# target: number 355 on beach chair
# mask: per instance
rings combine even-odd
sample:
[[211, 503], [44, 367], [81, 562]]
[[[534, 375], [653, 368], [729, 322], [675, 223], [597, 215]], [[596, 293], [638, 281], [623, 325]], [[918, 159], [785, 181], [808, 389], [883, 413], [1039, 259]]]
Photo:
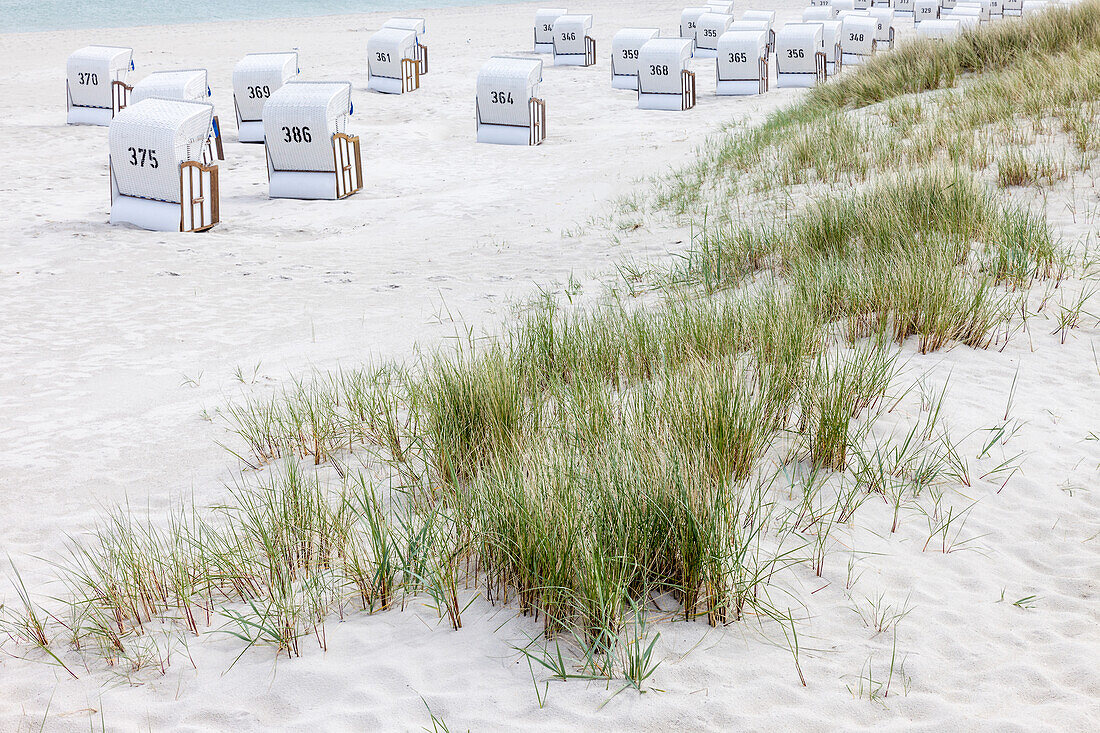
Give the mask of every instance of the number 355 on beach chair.
[[501, 57], [492, 57], [483, 65], [478, 74], [476, 92], [477, 142], [484, 143], [514, 145], [539, 145], [546, 140], [546, 104], [537, 96], [542, 79], [542, 63], [541, 59]]
[[110, 220], [112, 224], [126, 223], [149, 230], [191, 232], [209, 229], [219, 222], [218, 167], [201, 162], [212, 125], [213, 108], [210, 104], [159, 99], [147, 99], [127, 106], [115, 116], [108, 131], [112, 201]]
[[232, 79], [239, 141], [243, 143], [264, 143], [264, 134], [262, 116], [264, 104], [271, 95], [299, 74], [298, 56], [296, 52], [278, 53], [256, 53], [246, 55], [234, 68]]
[[646, 42], [641, 48], [639, 56], [639, 70], [638, 105], [640, 109], [681, 111], [693, 108], [696, 102], [696, 80], [694, 72], [688, 69], [693, 51], [692, 39], [676, 38], [658, 38]]
[[347, 134], [348, 121], [353, 111], [350, 82], [313, 82], [291, 81], [273, 93], [264, 106], [263, 117], [269, 178], [269, 195], [273, 198], [288, 198], [333, 200], [345, 198], [358, 192], [363, 185], [359, 137]]
[[127, 104], [130, 87], [126, 83], [127, 74], [134, 69], [132, 49], [123, 47], [89, 46], [75, 52], [68, 58], [66, 79], [68, 124], [79, 124], [108, 126], [116, 112]]
[[418, 43], [415, 31], [407, 29], [391, 28], [384, 27], [375, 33], [368, 39], [367, 52], [368, 89], [385, 94], [401, 94], [417, 90], [420, 85], [420, 64], [417, 58]]
[[[207, 103], [212, 94], [207, 79], [207, 71], [203, 69], [186, 69], [155, 72], [149, 75], [133, 86], [130, 95], [130, 104], [153, 98], [190, 102]], [[211, 132], [206, 151], [206, 162], [210, 162], [216, 156], [218, 160], [224, 160], [224, 154], [220, 126], [217, 115], [213, 115]]]

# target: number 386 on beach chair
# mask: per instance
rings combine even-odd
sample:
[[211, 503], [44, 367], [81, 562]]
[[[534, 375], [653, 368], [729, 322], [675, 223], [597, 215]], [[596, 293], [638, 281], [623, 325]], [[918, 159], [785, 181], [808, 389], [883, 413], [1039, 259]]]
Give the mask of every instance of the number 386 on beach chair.
[[130, 87], [125, 83], [128, 73], [134, 69], [132, 49], [123, 47], [89, 46], [75, 52], [68, 58], [66, 86], [67, 94], [67, 123], [105, 126], [109, 125], [115, 113], [127, 105]]
[[357, 193], [363, 186], [362, 168], [359, 137], [347, 134], [348, 122], [353, 111], [350, 82], [313, 82], [291, 81], [273, 93], [264, 106], [263, 117], [269, 177], [269, 196], [275, 198], [338, 200]]
[[219, 222], [218, 167], [202, 163], [213, 120], [213, 108], [210, 104], [159, 99], [148, 99], [130, 105], [117, 113], [108, 130], [112, 200], [110, 220], [112, 224], [126, 223], [149, 230], [191, 232], [209, 229]]
[[546, 140], [546, 104], [537, 95], [542, 79], [542, 63], [540, 59], [504, 57], [492, 57], [483, 65], [478, 74], [476, 92], [477, 142], [513, 145], [539, 145]]

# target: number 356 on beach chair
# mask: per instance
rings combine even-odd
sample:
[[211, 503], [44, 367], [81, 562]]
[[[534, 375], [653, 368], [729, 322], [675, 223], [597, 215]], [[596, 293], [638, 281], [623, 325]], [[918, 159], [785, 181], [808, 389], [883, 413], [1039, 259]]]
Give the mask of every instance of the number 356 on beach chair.
[[537, 95], [542, 79], [542, 63], [541, 59], [501, 57], [492, 57], [483, 65], [478, 74], [476, 92], [477, 142], [512, 145], [539, 145], [546, 140], [546, 104]]
[[66, 79], [67, 101], [67, 123], [105, 126], [109, 125], [115, 113], [127, 105], [130, 88], [126, 83], [127, 74], [134, 69], [132, 49], [123, 47], [89, 46], [75, 52], [68, 58]]
[[108, 131], [112, 201], [110, 220], [112, 224], [126, 223], [149, 230], [190, 232], [207, 230], [219, 222], [218, 167], [201, 162], [212, 125], [213, 108], [210, 104], [159, 99], [147, 99], [127, 106], [115, 116]]
[[822, 24], [814, 23], [787, 23], [776, 34], [776, 84], [778, 88], [799, 87], [811, 87], [826, 81], [828, 73], [827, 58], [824, 48]]
[[360, 139], [347, 133], [349, 119], [353, 111], [350, 82], [314, 82], [292, 81], [273, 93], [264, 106], [263, 117], [269, 177], [269, 196], [275, 198], [338, 200], [353, 195], [363, 187]]

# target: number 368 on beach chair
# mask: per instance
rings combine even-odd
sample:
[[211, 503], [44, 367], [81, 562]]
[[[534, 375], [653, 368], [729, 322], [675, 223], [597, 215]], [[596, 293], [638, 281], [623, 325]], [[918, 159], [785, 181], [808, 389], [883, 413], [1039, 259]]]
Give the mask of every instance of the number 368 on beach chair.
[[275, 198], [338, 200], [357, 193], [363, 185], [359, 137], [347, 134], [348, 121], [353, 111], [350, 82], [313, 82], [291, 81], [273, 93], [264, 106], [263, 115], [269, 178], [269, 196]]
[[201, 162], [212, 125], [213, 108], [210, 104], [159, 99], [148, 99], [130, 105], [116, 115], [108, 130], [112, 200], [110, 220], [112, 224], [126, 223], [149, 230], [191, 232], [209, 229], [219, 222], [218, 167]]
[[678, 38], [657, 38], [646, 42], [641, 48], [639, 55], [639, 66], [638, 105], [639, 109], [681, 111], [693, 108], [696, 102], [696, 80], [694, 72], [688, 69], [693, 51], [692, 39]]
[[540, 59], [504, 57], [492, 57], [483, 65], [478, 74], [476, 92], [477, 142], [513, 145], [539, 145], [546, 140], [546, 104], [537, 95], [542, 79], [542, 63]]
[[79, 124], [107, 126], [116, 112], [127, 105], [130, 87], [126, 84], [127, 74], [134, 69], [132, 49], [123, 47], [97, 46], [88, 46], [73, 53], [67, 60], [67, 124]]

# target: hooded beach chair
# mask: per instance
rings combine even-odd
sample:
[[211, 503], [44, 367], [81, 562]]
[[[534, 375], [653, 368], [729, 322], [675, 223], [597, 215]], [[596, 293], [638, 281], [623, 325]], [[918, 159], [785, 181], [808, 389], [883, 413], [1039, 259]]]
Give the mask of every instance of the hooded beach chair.
[[692, 43], [690, 39], [678, 38], [656, 38], [647, 42], [640, 48], [639, 61], [638, 105], [640, 109], [682, 111], [692, 109], [696, 102], [696, 76], [688, 67], [692, 56]]
[[769, 54], [774, 53], [775, 33], [775, 22], [776, 16], [775, 11], [767, 10], [747, 10], [742, 14], [741, 21], [759, 21], [766, 22], [768, 35], [768, 50]]
[[363, 186], [360, 139], [348, 133], [348, 122], [353, 111], [350, 82], [319, 82], [291, 81], [273, 93], [264, 106], [263, 117], [269, 179], [269, 194], [271, 198], [284, 198], [330, 200], [342, 199], [357, 193]]
[[815, 22], [831, 20], [835, 20], [837, 12], [835, 8], [829, 5], [823, 6], [812, 6], [803, 10], [802, 15], [802, 22]]
[[[184, 69], [153, 72], [134, 85], [130, 93], [130, 104], [153, 98], [192, 102], [209, 103], [212, 92], [208, 84], [208, 78], [206, 69]], [[212, 119], [211, 136], [208, 142], [208, 161], [215, 157], [219, 160], [224, 160], [224, 152], [218, 116], [215, 114]]]
[[719, 37], [729, 30], [734, 21], [733, 15], [713, 13], [705, 13], [699, 17], [697, 24], [695, 58], [717, 58]]
[[553, 58], [555, 65], [578, 66], [587, 67], [596, 64], [596, 42], [589, 34], [592, 28], [593, 16], [582, 14], [571, 14], [558, 17], [554, 23]]
[[392, 94], [402, 94], [420, 89], [420, 64], [417, 58], [417, 39], [415, 31], [407, 29], [391, 28], [384, 27], [370, 36], [367, 45], [367, 57], [368, 89], [381, 93]]
[[296, 78], [299, 73], [298, 54], [294, 51], [278, 53], [255, 53], [244, 56], [234, 69], [232, 78], [236, 119], [238, 127], [238, 140], [243, 143], [264, 143], [264, 134], [262, 116], [264, 104], [270, 96], [286, 83]]
[[554, 24], [558, 18], [568, 13], [567, 9], [555, 8], [544, 8], [536, 10], [534, 30], [534, 49], [536, 53], [552, 54], [554, 50]]
[[612, 41], [611, 69], [612, 73], [612, 89], [627, 89], [636, 91], [638, 87], [638, 62], [641, 46], [648, 41], [661, 36], [658, 28], [626, 28], [617, 32]]
[[67, 123], [107, 126], [116, 112], [127, 105], [130, 88], [126, 83], [128, 73], [134, 69], [132, 48], [94, 45], [79, 49], [69, 56], [66, 69]]
[[108, 132], [109, 161], [111, 185], [111, 224], [127, 223], [148, 230], [190, 232], [209, 229], [219, 222], [218, 165], [203, 163], [204, 151], [211, 132], [214, 108], [207, 103], [150, 98], [130, 104], [115, 115]]
[[868, 10], [869, 15], [876, 20], [877, 24], [876, 38], [878, 50], [884, 49], [893, 50], [895, 41], [894, 12], [891, 8], [875, 6]]
[[546, 104], [537, 96], [542, 79], [542, 60], [530, 58], [492, 57], [481, 68], [477, 78], [476, 95], [477, 143], [537, 146], [546, 140]]
[[686, 7], [681, 11], [679, 36], [691, 40], [693, 44], [693, 52], [697, 44], [697, 29], [698, 19], [703, 15], [713, 11], [707, 6]]
[[914, 0], [913, 7], [913, 17], [914, 23], [917, 27], [923, 22], [929, 20], [937, 20], [940, 16], [940, 0]]
[[768, 89], [768, 36], [764, 30], [732, 30], [725, 33], [719, 38], [716, 65], [716, 94], [720, 96], [734, 96], [764, 94]]
[[818, 23], [787, 23], [776, 33], [776, 73], [777, 87], [812, 87], [827, 80], [827, 58], [824, 51], [822, 26]]
[[930, 19], [922, 21], [916, 28], [918, 35], [925, 38], [944, 41], [952, 39], [961, 34], [962, 30], [962, 25], [958, 19], [943, 18], [945, 19]]
[[420, 67], [419, 71], [421, 76], [428, 74], [428, 50], [426, 34], [426, 21], [422, 18], [401, 17], [389, 19], [383, 24], [383, 28], [394, 28], [413, 31], [416, 35], [416, 53], [415, 57]]
[[863, 63], [877, 51], [878, 20], [868, 15], [860, 15], [851, 14], [843, 16], [841, 35], [842, 60], [844, 65], [858, 65]]

